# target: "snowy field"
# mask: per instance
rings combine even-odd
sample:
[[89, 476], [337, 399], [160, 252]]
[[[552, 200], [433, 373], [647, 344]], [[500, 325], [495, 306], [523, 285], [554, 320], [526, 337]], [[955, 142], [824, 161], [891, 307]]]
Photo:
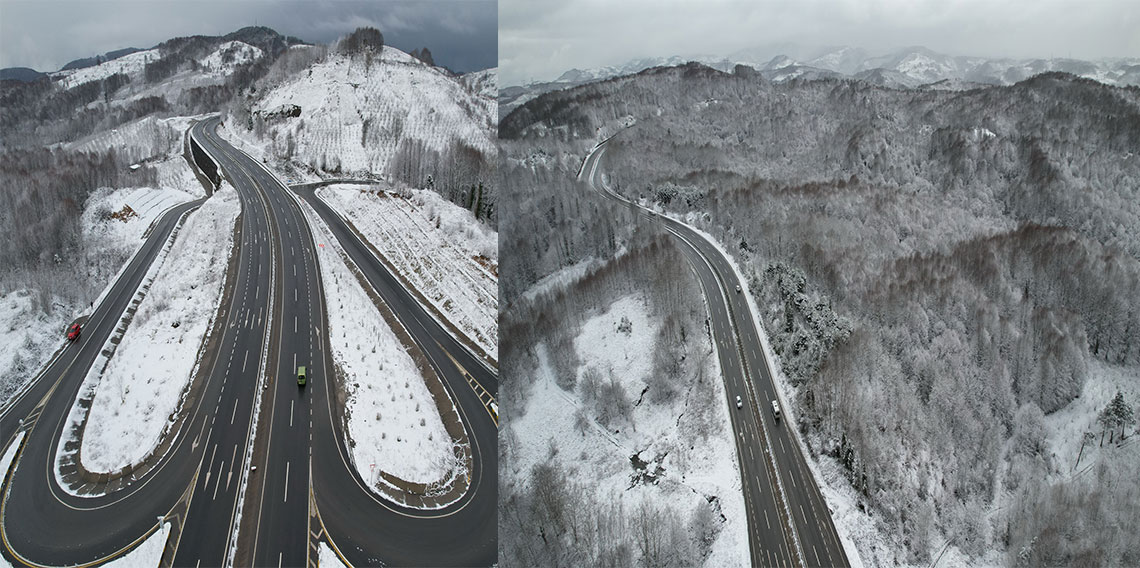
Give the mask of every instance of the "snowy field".
[[[706, 566], [748, 566], [747, 525], [738, 467], [719, 367], [706, 336], [703, 341], [703, 383], [664, 406], [649, 401], [645, 395], [652, 358], [644, 355], [654, 351], [660, 323], [648, 315], [644, 296], [635, 295], [623, 297], [609, 306], [608, 310], [583, 324], [573, 344], [580, 362], [576, 390], [569, 393], [556, 384], [547, 345], [539, 349], [540, 376], [527, 398], [524, 414], [504, 421], [505, 439], [511, 440], [509, 468], [517, 475], [549, 460], [582, 486], [593, 488], [592, 502], [603, 504], [620, 501], [625, 511], [634, 512], [645, 501], [667, 509], [669, 516], [689, 520], [698, 504], [714, 496], [725, 519], [705, 561]], [[604, 384], [615, 379], [635, 403], [627, 416], [603, 425], [585, 409], [591, 404], [584, 398], [586, 374], [599, 373]], [[635, 480], [631, 459], [635, 455], [646, 463], [646, 472], [660, 467], [655, 480]], [[630, 324], [628, 333], [618, 328], [625, 320]], [[707, 408], [689, 408], [704, 403]]]
[[[141, 244], [144, 233], [158, 215], [170, 207], [194, 199], [195, 195], [174, 189], [135, 188], [115, 189], [104, 188], [97, 191], [89, 198], [82, 216], [82, 241], [87, 252], [83, 267], [90, 280], [109, 289], [118, 273]], [[26, 288], [0, 293], [0, 341], [9, 348], [0, 351], [0, 370], [17, 379], [5, 385], [9, 390], [0, 391], [0, 399], [5, 401], [39, 372], [58, 348], [64, 343], [65, 328], [75, 318], [90, 312], [91, 306], [67, 306], [48, 315], [38, 308], [34, 293]], [[122, 220], [109, 217], [111, 213], [122, 212], [128, 207], [136, 214], [120, 216]]]
[[464, 464], [458, 460], [435, 403], [414, 361], [377, 309], [344, 260], [339, 245], [309, 206], [303, 204], [315, 240], [328, 311], [329, 335], [335, 363], [344, 375], [343, 387], [347, 394], [348, 433], [354, 464], [362, 479], [371, 480], [374, 485], [383, 479], [375, 475], [370, 465], [406, 481], [421, 483], [435, 482], [463, 473]]
[[453, 324], [491, 356], [497, 358], [498, 326], [497, 233], [475, 219], [469, 211], [445, 200], [430, 190], [412, 190], [410, 199], [382, 191], [373, 186], [332, 186], [319, 189], [317, 194], [333, 208], [352, 221], [370, 243], [422, 294]]
[[156, 448], [182, 401], [182, 396], [195, 370], [198, 354], [216, 311], [232, 246], [232, 230], [241, 205], [233, 189], [218, 192], [187, 219], [114, 354], [100, 378], [97, 365], [87, 379], [98, 381], [98, 389], [90, 409], [80, 451], [83, 466], [91, 472], [112, 472], [141, 461]]

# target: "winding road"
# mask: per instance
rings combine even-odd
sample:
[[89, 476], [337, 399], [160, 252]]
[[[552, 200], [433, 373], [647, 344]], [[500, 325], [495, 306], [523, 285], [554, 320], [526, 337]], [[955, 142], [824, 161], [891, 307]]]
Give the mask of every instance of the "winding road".
[[[26, 432], [17, 458], [4, 479], [0, 526], [4, 556], [19, 565], [85, 565], [120, 556], [168, 521], [173, 524], [162, 563], [180, 566], [299, 566], [316, 564], [316, 542], [324, 540], [351, 565], [492, 565], [497, 557], [497, 423], [492, 411], [498, 375], [445, 330], [399, 282], [349, 226], [310, 191], [292, 192], [263, 166], [218, 136], [219, 118], [195, 123], [190, 135], [218, 165], [241, 198], [240, 234], [234, 247], [233, 286], [224, 291], [218, 316], [223, 332], [203, 359], [204, 382], [167, 453], [141, 477], [96, 497], [73, 496], [58, 486], [53, 470], [64, 423], [85, 376], [178, 220], [203, 200], [184, 204], [165, 214], [89, 320], [79, 341], [65, 348], [0, 414], [0, 443], [5, 449], [21, 431]], [[308, 201], [425, 354], [458, 408], [474, 453], [470, 488], [456, 503], [432, 511], [398, 506], [369, 490], [352, 465], [331, 379], [334, 375], [326, 328], [325, 301], [313, 239], [299, 199]], [[301, 364], [310, 368], [307, 387], [298, 388], [295, 369]]]
[[[605, 141], [595, 147], [583, 162], [578, 176], [603, 196], [631, 207], [640, 215], [657, 223], [675, 237], [698, 278], [707, 301], [710, 325], [724, 377], [746, 507], [751, 564], [755, 566], [846, 566], [850, 564], [832, 521], [830, 513], [795, 438], [794, 425], [775, 418], [771, 401], [780, 400], [752, 313], [744, 294], [737, 291], [746, 289], [724, 254], [710, 241], [688, 225], [645, 209], [610, 189], [602, 178], [601, 163], [606, 151]], [[741, 397], [744, 408], [736, 409], [736, 395]]]

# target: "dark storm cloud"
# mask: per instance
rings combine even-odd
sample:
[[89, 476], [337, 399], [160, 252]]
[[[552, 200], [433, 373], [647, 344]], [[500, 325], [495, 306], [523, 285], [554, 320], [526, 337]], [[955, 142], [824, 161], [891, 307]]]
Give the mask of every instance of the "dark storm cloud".
[[610, 1], [602, 0], [502, 0], [500, 7], [500, 85], [509, 85], [554, 78], [567, 69], [620, 64], [634, 58], [658, 56], [726, 55], [741, 49], [770, 46], [814, 47], [848, 45], [878, 52], [918, 44], [947, 54], [998, 57], [1066, 57], [1087, 58], [1140, 56], [1140, 2], [1129, 0], [701, 0]]
[[55, 70], [72, 60], [126, 47], [148, 48], [173, 37], [192, 35], [223, 35], [249, 25], [263, 25], [312, 43], [328, 43], [362, 25], [380, 28], [387, 43], [406, 51], [427, 46], [438, 64], [463, 72], [497, 65], [497, 4], [495, 0], [353, 1], [342, 0], [309, 1], [265, 0], [214, 1], [146, 1], [0, 0], [0, 67], [24, 66], [43, 71]]

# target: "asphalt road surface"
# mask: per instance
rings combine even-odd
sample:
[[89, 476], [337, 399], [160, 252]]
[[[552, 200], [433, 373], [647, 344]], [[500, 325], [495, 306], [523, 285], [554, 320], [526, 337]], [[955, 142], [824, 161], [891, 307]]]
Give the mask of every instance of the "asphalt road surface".
[[[0, 531], [3, 537], [3, 554], [11, 560], [54, 565], [81, 564], [115, 555], [158, 527], [158, 518], [167, 514], [180, 498], [198, 466], [194, 454], [181, 445], [149, 473], [127, 488], [98, 497], [75, 497], [59, 487], [53, 474], [56, 448], [64, 428], [64, 422], [86, 374], [115, 328], [150, 266], [182, 216], [203, 203], [202, 199], [177, 206], [160, 217], [141, 247], [87, 321], [77, 342], [66, 346], [27, 387], [6, 406], [0, 416], [0, 443], [6, 448], [20, 431], [26, 432], [21, 451], [3, 486], [3, 507], [0, 511]], [[206, 420], [201, 408], [195, 410], [195, 424]]]
[[[271, 214], [272, 239], [279, 243], [281, 308], [275, 318], [280, 324], [280, 348], [270, 368], [270, 388], [275, 390], [271, 422], [271, 434], [258, 515], [259, 521], [253, 558], [256, 565], [304, 565], [308, 530], [313, 537], [323, 532], [344, 558], [354, 565], [490, 565], [495, 563], [497, 546], [497, 426], [487, 406], [497, 392], [497, 375], [441, 327], [333, 211], [309, 191], [299, 193], [308, 199], [370, 283], [420, 347], [458, 405], [472, 447], [474, 462], [469, 492], [458, 502], [438, 510], [424, 511], [398, 506], [374, 495], [352, 465], [328, 380], [334, 375], [324, 325], [324, 293], [321, 287], [313, 240], [297, 199], [279, 180], [247, 156], [207, 132], [206, 137], [227, 156], [219, 159], [227, 174], [235, 167], [248, 174], [263, 193]], [[299, 388], [294, 378], [296, 365], [308, 366], [308, 386]], [[309, 487], [321, 526], [309, 525]], [[208, 121], [204, 128], [212, 131], [213, 122]]]
[[[184, 204], [165, 214], [88, 321], [78, 342], [65, 347], [35, 380], [0, 411], [0, 441], [6, 448], [21, 430], [27, 432], [10, 475], [4, 479], [0, 527], [6, 558], [16, 563], [74, 566], [120, 556], [167, 521], [175, 525], [167, 546], [177, 566], [219, 566], [233, 561], [240, 497], [249, 478], [258, 481], [259, 496], [247, 495], [242, 517], [254, 519], [254, 531], [241, 555], [257, 566], [303, 566], [316, 561], [312, 541], [329, 539], [346, 560], [355, 565], [492, 565], [497, 549], [497, 426], [489, 408], [497, 389], [497, 375], [434, 321], [338, 217], [329, 217], [333, 232], [428, 357], [458, 405], [472, 445], [474, 461], [470, 490], [457, 502], [440, 510], [422, 511], [396, 506], [372, 494], [351, 465], [344, 435], [328, 391], [333, 364], [327, 355], [324, 301], [311, 233], [295, 196], [261, 165], [216, 136], [217, 118], [195, 124], [191, 135], [217, 162], [241, 198], [235, 281], [221, 305], [222, 336], [208, 360], [205, 382], [170, 449], [151, 470], [124, 488], [96, 497], [74, 497], [59, 487], [53, 474], [55, 450], [64, 431], [65, 420], [85, 376], [180, 217], [203, 201]], [[252, 456], [254, 407], [263, 392], [270, 392], [270, 407], [258, 418], [268, 430], [265, 452]], [[297, 386], [296, 369], [302, 364], [310, 368], [307, 386]], [[329, 216], [329, 208], [314, 198], [316, 209]]]
[[[774, 566], [848, 566], [849, 562], [835, 529], [828, 509], [795, 438], [794, 425], [775, 418], [771, 401], [780, 401], [755, 323], [743, 291], [747, 288], [739, 279], [722, 252], [689, 226], [636, 205], [607, 187], [603, 179], [600, 165], [606, 149], [603, 141], [584, 161], [579, 176], [603, 196], [637, 208], [640, 214], [658, 223], [678, 239], [681, 249], [693, 268], [708, 300], [710, 323], [724, 377], [746, 505], [751, 561], [753, 565]], [[736, 396], [741, 396], [743, 408], [737, 409]]]

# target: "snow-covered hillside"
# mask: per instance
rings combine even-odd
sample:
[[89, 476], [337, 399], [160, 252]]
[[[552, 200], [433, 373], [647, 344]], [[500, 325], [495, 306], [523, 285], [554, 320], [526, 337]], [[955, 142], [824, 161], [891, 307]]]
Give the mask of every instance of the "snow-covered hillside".
[[[195, 195], [177, 189], [135, 188], [114, 189], [103, 188], [90, 197], [82, 216], [82, 240], [85, 252], [82, 264], [92, 280], [99, 287], [111, 287], [112, 279], [141, 243], [141, 238], [154, 220], [169, 207], [194, 199]], [[0, 344], [8, 347], [0, 352], [0, 371], [8, 380], [0, 380], [0, 406], [15, 392], [36, 375], [56, 349], [63, 344], [66, 325], [90, 309], [86, 302], [80, 305], [69, 303], [63, 305], [47, 291], [20, 288], [0, 293]], [[42, 305], [45, 301], [60, 309], [45, 310]], [[119, 213], [113, 219], [111, 213]]]
[[318, 195], [334, 209], [351, 219], [369, 242], [438, 310], [465, 335], [493, 358], [497, 358], [498, 277], [497, 234], [485, 225], [474, 220], [470, 212], [444, 200], [432, 191], [412, 190], [408, 196], [376, 190], [373, 186], [334, 186], [318, 190]]
[[50, 75], [54, 78], [58, 78], [60, 85], [66, 90], [88, 82], [102, 80], [119, 73], [135, 78], [141, 77], [146, 65], [151, 62], [159, 59], [160, 55], [158, 48], [141, 51], [93, 66], [75, 70], [61, 71]]
[[241, 65], [250, 63], [264, 56], [264, 51], [241, 41], [225, 41], [203, 58], [195, 60], [195, 68], [175, 73], [169, 78], [157, 83], [148, 82], [146, 76], [147, 65], [158, 63], [163, 56], [162, 50], [156, 48], [137, 52], [93, 66], [71, 71], [61, 71], [53, 74], [63, 89], [71, 89], [93, 81], [103, 81], [117, 73], [125, 75], [129, 80], [128, 86], [107, 97], [106, 102], [115, 105], [126, 104], [145, 97], [156, 96], [172, 100], [177, 99], [183, 91], [199, 87], [213, 86], [222, 82]]
[[[486, 96], [470, 93], [461, 82], [395, 48], [385, 46], [380, 57], [370, 60], [333, 53], [260, 96], [252, 104], [252, 121], [256, 123], [254, 136], [271, 141], [270, 151], [277, 156], [320, 170], [379, 174], [387, 171], [393, 156], [404, 146], [420, 143], [428, 150], [444, 153], [457, 140], [485, 153], [495, 152], [495, 99]], [[299, 108], [299, 116], [288, 117], [292, 104]], [[249, 133], [235, 128], [242, 137]]]
[[225, 75], [231, 74], [237, 66], [253, 61], [263, 56], [264, 52], [260, 49], [240, 41], [230, 41], [220, 44], [217, 49], [207, 56], [199, 61], [199, 65], [208, 70]]
[[498, 95], [498, 83], [497, 79], [498, 73], [497, 67], [485, 70], [468, 73], [461, 76], [460, 81], [470, 90], [475, 94], [488, 99], [495, 99]]

